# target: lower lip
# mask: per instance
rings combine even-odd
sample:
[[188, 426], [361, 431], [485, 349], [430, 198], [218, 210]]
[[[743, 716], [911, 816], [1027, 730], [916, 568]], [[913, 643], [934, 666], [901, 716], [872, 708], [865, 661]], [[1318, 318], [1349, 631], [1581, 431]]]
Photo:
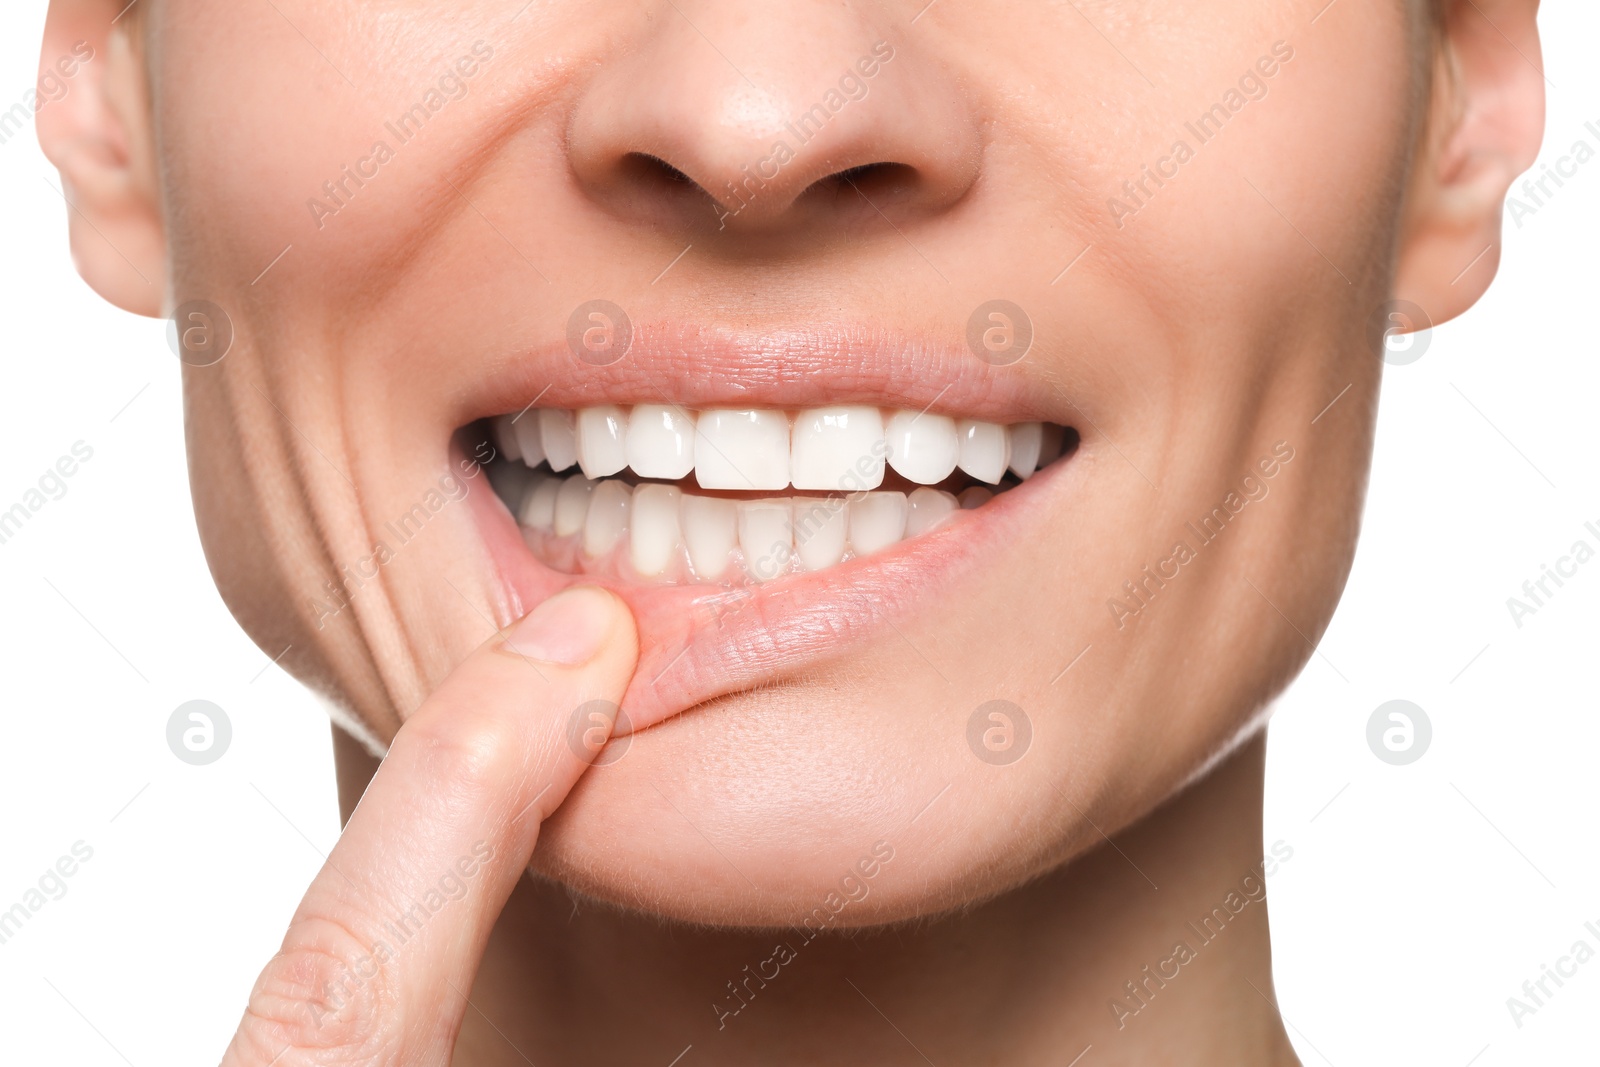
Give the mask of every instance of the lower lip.
[[514, 618], [569, 585], [601, 585], [623, 598], [635, 615], [641, 652], [638, 668], [622, 703], [626, 713], [613, 732], [618, 736], [643, 730], [697, 704], [761, 685], [771, 685], [800, 670], [808, 669], [893, 629], [893, 619], [936, 606], [952, 586], [982, 568], [1005, 566], [1005, 549], [1023, 539], [1030, 520], [1038, 524], [1051, 512], [1041, 498], [1065, 488], [1078, 456], [1068, 456], [976, 509], [957, 511], [949, 523], [871, 556], [741, 589], [709, 585], [639, 586], [608, 577], [559, 573], [542, 564], [526, 545], [512, 516], [485, 482], [467, 497]]

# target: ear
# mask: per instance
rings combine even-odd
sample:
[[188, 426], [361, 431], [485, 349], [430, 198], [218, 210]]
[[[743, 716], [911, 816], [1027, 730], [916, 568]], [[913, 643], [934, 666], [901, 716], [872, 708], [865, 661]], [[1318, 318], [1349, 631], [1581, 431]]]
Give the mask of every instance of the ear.
[[59, 172], [69, 218], [70, 245], [77, 270], [92, 289], [114, 305], [139, 314], [159, 316], [163, 310], [165, 283], [165, 249], [154, 158], [150, 111], [136, 14], [109, 0], [52, 0], [47, 17], [39, 73], [36, 124], [42, 151]]
[[1455, 317], [1471, 307], [1486, 290], [1498, 267], [1504, 200], [1514, 178], [1530, 166], [1538, 153], [1544, 126], [1544, 73], [1535, 18], [1539, 0], [1440, 0], [1441, 17], [1436, 33], [1428, 124], [1419, 148], [1403, 219], [1394, 296], [1416, 303], [1436, 325]]

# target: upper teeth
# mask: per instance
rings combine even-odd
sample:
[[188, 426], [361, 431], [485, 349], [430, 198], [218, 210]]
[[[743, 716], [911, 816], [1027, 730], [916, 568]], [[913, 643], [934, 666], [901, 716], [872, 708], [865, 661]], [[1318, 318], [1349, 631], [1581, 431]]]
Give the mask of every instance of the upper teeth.
[[782, 410], [716, 408], [692, 412], [673, 404], [639, 404], [630, 409], [608, 405], [572, 410], [532, 409], [495, 419], [496, 440], [503, 453], [532, 467], [544, 462], [556, 473], [577, 465], [588, 479], [607, 477], [629, 467], [639, 477], [678, 480], [692, 472], [703, 489], [766, 491], [788, 488], [849, 492], [873, 489], [882, 484], [886, 465], [910, 482], [931, 486], [948, 479], [957, 467], [976, 480], [998, 485], [1008, 468], [1023, 480], [1055, 459], [1061, 448], [1061, 427], [1034, 422], [1009, 425], [899, 409], [886, 414], [876, 407], [848, 405], [804, 409], [792, 415]]

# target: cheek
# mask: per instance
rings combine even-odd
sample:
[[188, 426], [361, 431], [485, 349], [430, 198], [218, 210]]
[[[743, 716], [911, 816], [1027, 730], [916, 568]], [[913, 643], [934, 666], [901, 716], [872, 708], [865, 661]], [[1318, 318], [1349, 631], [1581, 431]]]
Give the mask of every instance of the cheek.
[[[162, 134], [163, 167], [168, 182], [171, 250], [178, 282], [213, 291], [221, 278], [245, 296], [251, 280], [284, 249], [285, 281], [297, 282], [297, 305], [313, 311], [329, 280], [347, 280], [350, 266], [405, 238], [428, 199], [433, 165], [453, 152], [447, 136], [406, 144], [402, 120], [413, 107], [462, 107], [438, 86], [478, 40], [453, 22], [418, 20], [398, 28], [332, 12], [332, 6], [297, 0], [253, 8], [174, 0], [155, 15], [155, 105]], [[359, 216], [329, 226], [329, 213], [353, 197], [364, 202]]]
[[1241, 52], [1234, 69], [1216, 71], [1214, 92], [1194, 97], [1195, 106], [1148, 120], [1151, 128], [1170, 128], [1170, 142], [1154, 140], [1143, 155], [1123, 158], [1123, 176], [1110, 191], [1105, 213], [1119, 216], [1107, 235], [1126, 264], [1142, 276], [1142, 289], [1172, 298], [1167, 317], [1187, 323], [1283, 321], [1324, 307], [1358, 294], [1365, 301], [1370, 283], [1387, 284], [1387, 276], [1375, 278], [1371, 265], [1387, 258], [1408, 144], [1406, 63], [1400, 52], [1362, 67], [1372, 75], [1351, 79], [1339, 54], [1303, 43], [1266, 83], [1267, 93], [1255, 101], [1237, 90], [1237, 77], [1257, 56]]

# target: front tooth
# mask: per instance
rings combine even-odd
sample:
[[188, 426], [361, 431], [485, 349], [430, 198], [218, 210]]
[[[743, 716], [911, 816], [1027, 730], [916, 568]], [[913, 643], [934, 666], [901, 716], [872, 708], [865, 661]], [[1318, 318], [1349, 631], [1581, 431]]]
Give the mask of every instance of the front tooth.
[[838, 563], [843, 555], [846, 543], [848, 517], [846, 500], [842, 497], [818, 498], [799, 497], [793, 500], [792, 530], [796, 551], [804, 570], [815, 571]]
[[538, 421], [542, 449], [552, 471], [559, 472], [571, 467], [577, 462], [577, 443], [573, 412], [561, 409], [541, 409]]
[[851, 503], [849, 509], [849, 532], [851, 545], [858, 557], [870, 555], [898, 542], [904, 535], [908, 509], [907, 495], [900, 492], [872, 492], [858, 495]]
[[905, 528], [905, 537], [912, 537], [932, 529], [946, 521], [959, 507], [956, 497], [952, 494], [924, 487], [913, 491], [908, 497], [908, 512]]
[[535, 467], [545, 459], [545, 450], [542, 443], [540, 428], [540, 411], [529, 408], [513, 418], [512, 428], [517, 444], [517, 449], [523, 462], [529, 467]]
[[627, 483], [614, 479], [607, 479], [599, 483], [589, 496], [589, 505], [583, 528], [583, 547], [586, 554], [594, 558], [602, 557], [611, 550], [627, 528], [632, 489]]
[[948, 478], [956, 468], [960, 455], [960, 441], [955, 420], [946, 416], [900, 410], [891, 415], [887, 429], [889, 452], [888, 463], [895, 471], [910, 481], [926, 485], [936, 484]]
[[960, 444], [959, 467], [977, 480], [997, 485], [1004, 475], [1009, 461], [1008, 447], [1009, 441], [1005, 428], [997, 424], [965, 418], [957, 425]]
[[547, 532], [553, 530], [558, 493], [563, 483], [560, 478], [542, 477], [524, 499], [518, 518], [519, 525], [533, 529]]
[[1027, 480], [1038, 467], [1043, 445], [1043, 424], [1038, 422], [1012, 424], [1008, 431], [1010, 452], [1009, 467], [1021, 480]]
[[628, 464], [624, 442], [628, 424], [628, 415], [617, 406], [606, 405], [579, 409], [576, 420], [578, 462], [586, 477], [595, 479], [615, 474]]
[[792, 479], [794, 488], [851, 492], [877, 488], [883, 481], [886, 446], [882, 416], [877, 408], [862, 406], [835, 406], [802, 410], [795, 421], [792, 438]]
[[511, 415], [502, 415], [494, 418], [492, 422], [493, 438], [502, 455], [509, 460], [520, 460], [522, 456]]
[[714, 409], [701, 412], [697, 420], [694, 450], [696, 480], [703, 489], [762, 490], [782, 489], [789, 485], [790, 467], [790, 433], [786, 413], [767, 410]]
[[791, 508], [788, 499], [742, 502], [738, 507], [738, 535], [747, 573], [758, 582], [768, 581], [786, 574], [793, 552], [793, 540], [790, 525]]
[[625, 446], [627, 465], [640, 477], [675, 480], [685, 477], [694, 467], [695, 421], [687, 412], [677, 406], [644, 404], [634, 407], [629, 418]]
[[736, 505], [730, 500], [685, 493], [682, 499], [682, 523], [684, 540], [693, 570], [699, 579], [709, 580], [719, 577], [726, 568], [737, 539], [737, 522]]
[[637, 487], [633, 496], [630, 526], [630, 558], [635, 571], [646, 577], [658, 577], [666, 571], [682, 540], [680, 519], [681, 493], [677, 487], [657, 484], [644, 484]]
[[573, 476], [562, 482], [556, 497], [553, 521], [553, 530], [556, 535], [563, 537], [579, 533], [584, 527], [589, 505], [589, 499], [595, 483], [581, 476]]

